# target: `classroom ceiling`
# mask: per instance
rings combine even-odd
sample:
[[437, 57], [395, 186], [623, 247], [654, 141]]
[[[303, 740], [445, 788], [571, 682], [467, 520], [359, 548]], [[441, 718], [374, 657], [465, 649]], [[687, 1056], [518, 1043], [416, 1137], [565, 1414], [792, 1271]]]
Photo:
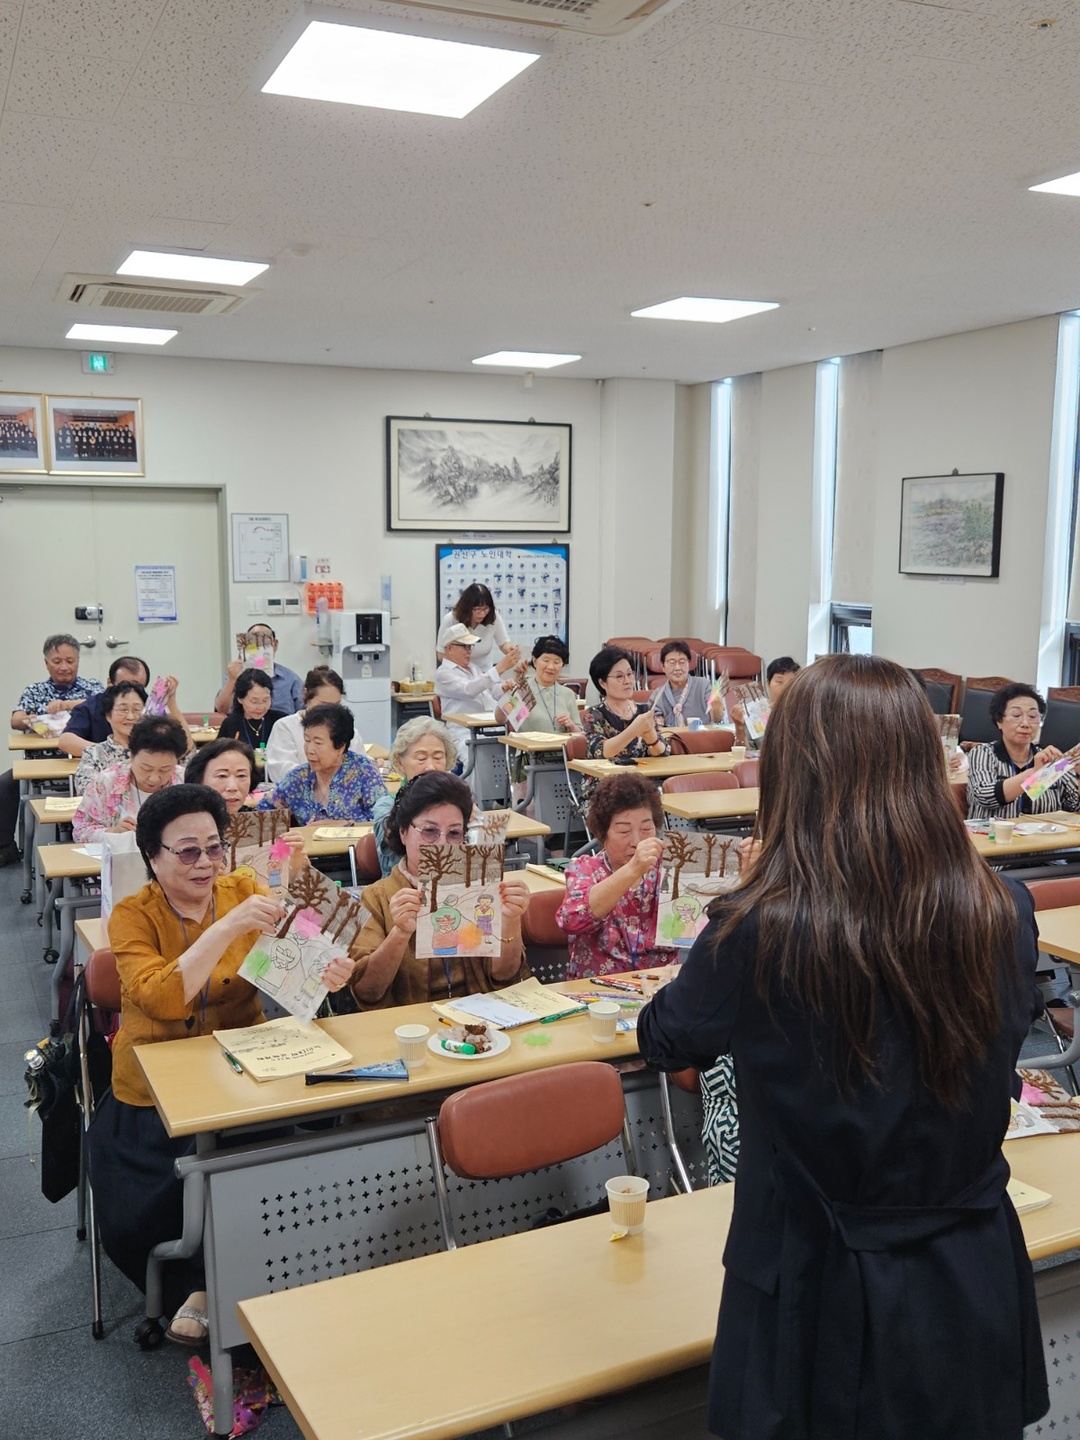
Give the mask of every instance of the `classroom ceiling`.
[[[1080, 167], [1080, 0], [686, 0], [647, 28], [617, 40], [555, 33], [549, 54], [462, 121], [261, 95], [267, 59], [299, 6], [278, 0], [0, 0], [0, 344], [81, 349], [63, 337], [72, 320], [116, 320], [115, 312], [72, 307], [55, 299], [65, 274], [112, 274], [132, 247], [177, 247], [273, 262], [250, 301], [232, 315], [182, 317], [166, 355], [469, 372], [471, 358], [503, 348], [582, 353], [581, 362], [550, 373], [568, 377], [638, 376], [699, 381], [952, 333], [1080, 306], [1080, 199], [1029, 194], [1026, 186]], [[630, 319], [630, 310], [682, 294], [778, 300], [781, 308], [723, 326]], [[523, 25], [435, 17], [441, 24], [528, 36]], [[340, 0], [343, 11], [408, 15], [378, 0]], [[141, 314], [131, 323], [175, 323]]]

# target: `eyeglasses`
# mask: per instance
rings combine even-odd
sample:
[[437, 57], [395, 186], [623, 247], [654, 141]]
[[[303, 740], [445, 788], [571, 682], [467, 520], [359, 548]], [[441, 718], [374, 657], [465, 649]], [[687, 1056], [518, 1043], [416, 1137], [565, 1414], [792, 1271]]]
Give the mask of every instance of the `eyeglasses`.
[[194, 845], [176, 849], [162, 843], [162, 848], [175, 856], [183, 866], [191, 867], [196, 863], [204, 853], [206, 857], [212, 864], [220, 861], [224, 853], [224, 846], [219, 842], [213, 842], [205, 847]]
[[608, 680], [615, 680], [624, 681], [633, 679], [633, 673], [630, 668], [612, 670], [608, 676]]
[[438, 826], [432, 825], [417, 826], [414, 822], [410, 828], [414, 829], [419, 835], [424, 844], [448, 843], [453, 844], [461, 844], [464, 839], [464, 827], [452, 827], [444, 832]]
[[1038, 710], [1034, 710], [1022, 711], [1014, 709], [1008, 709], [1005, 713], [1005, 717], [1013, 721], [1029, 721], [1036, 724], [1041, 724], [1042, 716]]

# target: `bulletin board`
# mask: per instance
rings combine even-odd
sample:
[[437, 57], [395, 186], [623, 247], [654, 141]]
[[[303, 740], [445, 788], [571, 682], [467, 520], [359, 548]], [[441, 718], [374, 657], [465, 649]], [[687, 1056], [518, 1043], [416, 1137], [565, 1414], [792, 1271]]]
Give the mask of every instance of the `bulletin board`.
[[554, 635], [568, 643], [569, 548], [567, 544], [458, 545], [440, 544], [436, 546], [437, 627], [455, 604], [463, 589], [476, 582], [488, 586], [511, 639], [529, 653], [537, 636]]

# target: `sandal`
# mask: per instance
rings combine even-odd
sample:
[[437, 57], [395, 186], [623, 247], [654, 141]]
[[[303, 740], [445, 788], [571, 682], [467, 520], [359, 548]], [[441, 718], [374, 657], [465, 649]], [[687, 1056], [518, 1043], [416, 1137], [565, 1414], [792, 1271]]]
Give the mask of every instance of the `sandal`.
[[[186, 1305], [179, 1308], [165, 1333], [165, 1338], [180, 1346], [193, 1349], [199, 1349], [207, 1343], [209, 1331], [207, 1311]], [[185, 1334], [174, 1330], [173, 1326], [177, 1320], [189, 1320], [197, 1323], [201, 1328], [201, 1334]]]

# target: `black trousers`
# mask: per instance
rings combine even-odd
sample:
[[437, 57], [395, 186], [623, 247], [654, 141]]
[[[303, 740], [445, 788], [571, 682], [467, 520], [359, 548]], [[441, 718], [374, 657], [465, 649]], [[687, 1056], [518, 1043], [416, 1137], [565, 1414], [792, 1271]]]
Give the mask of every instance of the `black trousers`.
[[13, 772], [9, 770], [0, 776], [0, 846], [10, 845], [14, 843], [19, 809], [19, 783], [13, 778]]

